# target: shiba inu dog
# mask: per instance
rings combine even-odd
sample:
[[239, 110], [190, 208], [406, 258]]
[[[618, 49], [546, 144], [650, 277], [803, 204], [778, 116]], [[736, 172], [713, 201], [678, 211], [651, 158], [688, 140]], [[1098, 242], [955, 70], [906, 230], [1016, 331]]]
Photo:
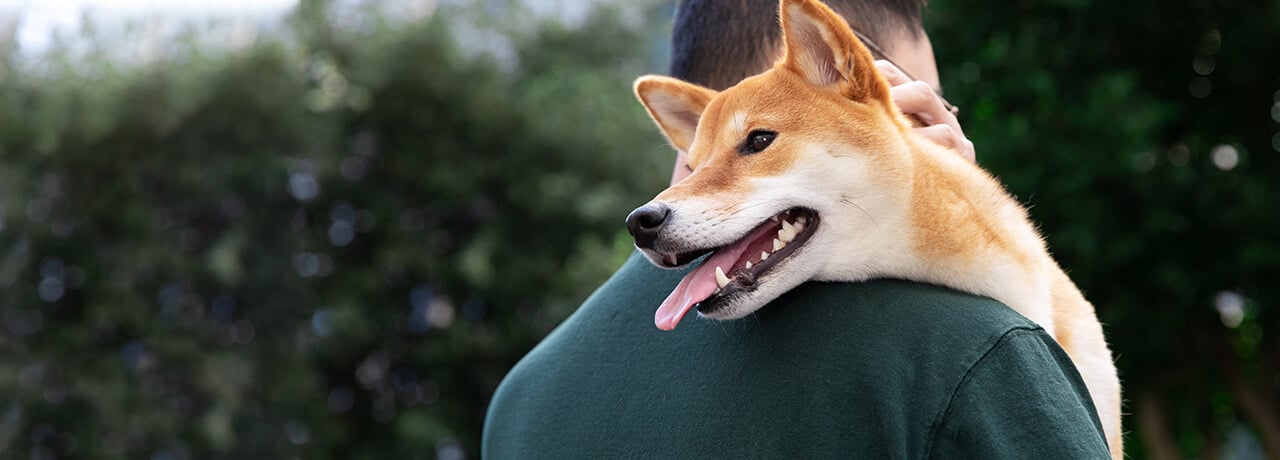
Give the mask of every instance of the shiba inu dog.
[[1042, 326], [1068, 353], [1082, 375], [1096, 405], [1114, 458], [1122, 458], [1119, 380], [1094, 308], [1051, 257], [1023, 207], [990, 175], [958, 154], [913, 133], [909, 120], [892, 104], [889, 85], [874, 67], [872, 55], [840, 17], [816, 0], [782, 0], [780, 13], [784, 51], [774, 68], [720, 92], [663, 76], [641, 76], [633, 89], [672, 146], [687, 153], [692, 174], [628, 215], [627, 224], [638, 247], [652, 263], [665, 268], [683, 267], [706, 255], [656, 310], [655, 325], [670, 331], [694, 308], [707, 319], [728, 320], [748, 315], [785, 292], [808, 280], [857, 281], [878, 278], [900, 278], [945, 286], [998, 300]]

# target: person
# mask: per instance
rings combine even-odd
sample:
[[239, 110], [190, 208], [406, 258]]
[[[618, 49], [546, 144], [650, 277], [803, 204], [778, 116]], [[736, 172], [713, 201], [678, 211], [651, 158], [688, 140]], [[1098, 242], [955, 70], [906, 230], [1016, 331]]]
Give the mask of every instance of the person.
[[[855, 283], [805, 283], [745, 319], [725, 322], [687, 319], [670, 333], [654, 328], [652, 313], [688, 270], [661, 270], [634, 253], [581, 307], [514, 366], [494, 394], [486, 415], [482, 444], [483, 458], [705, 458], [854, 456], [872, 458], [1109, 458], [1106, 442], [1087, 389], [1065, 353], [1044, 330], [1000, 303], [940, 287], [896, 280]], [[673, 39], [672, 76], [720, 90], [769, 67], [780, 40], [774, 0], [684, 0], [678, 7]], [[971, 158], [974, 149], [936, 92], [939, 85], [930, 43], [919, 21], [923, 5], [917, 0], [828, 0], [828, 4], [901, 66], [877, 62], [891, 84], [894, 103], [922, 122], [918, 132]], [[689, 173], [680, 155], [673, 173], [673, 184]]]

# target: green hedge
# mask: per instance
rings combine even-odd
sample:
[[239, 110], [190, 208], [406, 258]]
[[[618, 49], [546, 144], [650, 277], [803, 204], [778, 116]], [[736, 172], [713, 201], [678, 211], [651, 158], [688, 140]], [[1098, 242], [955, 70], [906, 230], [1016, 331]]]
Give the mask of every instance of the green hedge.
[[192, 43], [180, 45], [180, 57], [133, 70], [105, 60], [53, 56], [39, 64], [52, 70], [40, 73], [12, 59], [0, 79], [0, 321], [0, 396], [0, 436], [0, 453], [108, 458], [291, 458], [415, 458], [458, 451], [478, 454], [479, 430], [488, 398], [505, 372], [630, 252], [621, 223], [626, 211], [661, 187], [670, 154], [630, 93], [630, 80], [650, 62], [642, 58], [650, 41], [606, 10], [575, 31], [547, 23], [514, 44], [519, 66], [509, 69], [485, 54], [462, 54], [452, 41], [447, 9], [423, 24], [405, 24], [369, 17], [374, 27], [342, 28], [320, 7], [303, 9], [294, 20], [293, 46], [273, 37], [221, 57], [205, 58]]

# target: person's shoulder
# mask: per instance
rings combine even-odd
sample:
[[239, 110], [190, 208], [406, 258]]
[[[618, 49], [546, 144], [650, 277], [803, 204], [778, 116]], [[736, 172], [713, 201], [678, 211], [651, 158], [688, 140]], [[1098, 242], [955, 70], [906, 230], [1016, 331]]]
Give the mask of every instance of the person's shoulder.
[[[493, 398], [486, 421], [485, 444], [488, 456], [501, 457], [500, 452], [546, 452], [546, 457], [606, 457], [635, 450], [637, 445], [655, 446], [652, 457], [699, 451], [711, 436], [720, 445], [750, 446], [753, 452], [796, 452], [795, 438], [805, 440], [800, 446], [814, 451], [862, 451], [911, 452], [922, 458], [935, 437], [937, 427], [968, 426], [960, 417], [980, 410], [951, 411], [957, 396], [1007, 392], [1001, 386], [1023, 384], [1017, 380], [981, 378], [1006, 368], [1011, 359], [1025, 359], [1028, 368], [1054, 367], [1055, 355], [1025, 344], [1052, 347], [1052, 340], [1037, 326], [997, 301], [931, 285], [889, 280], [849, 283], [804, 283], [748, 317], [727, 322], [687, 317], [675, 331], [661, 331], [653, 326], [653, 312], [685, 272], [677, 270], [660, 270], [634, 255], [572, 315], [512, 369]], [[565, 456], [563, 448], [589, 449]], [[895, 427], [887, 430], [865, 429], [874, 426]], [[766, 413], [771, 423], [758, 423]]]
[[1042, 328], [1007, 306], [995, 300], [958, 291], [945, 287], [901, 280], [881, 279], [855, 283], [812, 282], [801, 286], [774, 302], [764, 314], [777, 317], [769, 318], [799, 328], [824, 330], [836, 335], [873, 333], [882, 340], [927, 344], [945, 350], [954, 350], [953, 346], [964, 345], [979, 350], [988, 349], [1010, 332], [1021, 331], [1044, 334]]

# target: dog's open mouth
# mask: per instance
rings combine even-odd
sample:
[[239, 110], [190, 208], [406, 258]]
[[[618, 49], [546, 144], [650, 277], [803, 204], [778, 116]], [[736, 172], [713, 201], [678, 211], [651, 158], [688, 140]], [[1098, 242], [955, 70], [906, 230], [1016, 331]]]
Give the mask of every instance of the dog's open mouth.
[[659, 329], [672, 330], [687, 313], [695, 307], [705, 314], [713, 313], [731, 303], [734, 298], [752, 292], [763, 275], [781, 264], [804, 244], [817, 228], [819, 218], [816, 212], [803, 208], [791, 208], [768, 219], [738, 240], [722, 247], [684, 253], [663, 255], [662, 261], [669, 266], [679, 266], [709, 252], [713, 252], [702, 264], [686, 275], [655, 313], [655, 324]]

